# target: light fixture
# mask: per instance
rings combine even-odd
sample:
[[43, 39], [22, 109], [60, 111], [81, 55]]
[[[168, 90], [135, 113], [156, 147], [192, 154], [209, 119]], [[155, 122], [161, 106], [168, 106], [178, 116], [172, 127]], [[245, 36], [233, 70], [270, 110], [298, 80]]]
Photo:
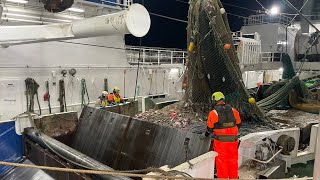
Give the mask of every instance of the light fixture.
[[282, 72], [285, 70], [281, 67], [280, 69], [279, 67], [279, 71]]
[[80, 8], [72, 7], [70, 8], [69, 8], [66, 10], [74, 12], [82, 13], [86, 10]]
[[170, 71], [170, 73], [178, 73], [179, 71], [180, 70], [176, 68], [172, 68]]
[[275, 6], [273, 6], [270, 10], [270, 15], [276, 15], [280, 13], [280, 11], [279, 7]]
[[6, 0], [7, 2], [11, 2], [25, 4], [29, 2], [25, 0], [24, 0]]

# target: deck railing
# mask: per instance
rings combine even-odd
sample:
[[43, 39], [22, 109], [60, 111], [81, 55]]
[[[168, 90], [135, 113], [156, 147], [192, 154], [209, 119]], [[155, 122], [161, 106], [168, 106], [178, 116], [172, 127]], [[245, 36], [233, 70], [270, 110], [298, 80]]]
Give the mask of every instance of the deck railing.
[[[186, 61], [188, 55], [187, 51], [182, 50], [178, 49], [170, 49], [151, 47], [143, 47], [127, 46], [126, 48], [127, 58], [129, 63], [131, 64], [135, 64], [139, 62], [147, 65], [148, 64], [152, 65], [171, 64], [184, 64]], [[139, 58], [140, 55], [140, 60]]]
[[282, 14], [278, 15], [271, 16], [271, 15], [264, 14], [260, 14], [258, 15], [252, 15], [247, 18], [244, 19], [244, 24], [245, 26], [256, 25], [263, 24], [274, 23], [278, 23], [286, 25], [289, 24], [292, 18], [289, 17]]

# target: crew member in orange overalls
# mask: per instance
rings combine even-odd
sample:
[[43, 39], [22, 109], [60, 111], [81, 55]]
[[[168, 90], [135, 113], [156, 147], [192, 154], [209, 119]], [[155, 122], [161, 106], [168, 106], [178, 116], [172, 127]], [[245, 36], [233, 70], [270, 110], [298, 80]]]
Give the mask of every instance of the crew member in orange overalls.
[[217, 177], [223, 179], [238, 179], [238, 126], [241, 122], [240, 116], [238, 111], [229, 105], [225, 103], [225, 98], [222, 92], [215, 92], [212, 96], [212, 100], [215, 107], [209, 114], [207, 122], [207, 130], [201, 137], [202, 140], [208, 137], [213, 133], [214, 141], [214, 151], [218, 153], [218, 155], [215, 160], [216, 160]]

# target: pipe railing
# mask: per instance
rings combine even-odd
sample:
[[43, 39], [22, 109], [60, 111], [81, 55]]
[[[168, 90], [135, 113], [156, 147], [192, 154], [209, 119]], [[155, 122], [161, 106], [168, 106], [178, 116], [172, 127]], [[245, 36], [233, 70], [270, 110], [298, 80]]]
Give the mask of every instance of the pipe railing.
[[285, 53], [273, 52], [262, 52], [261, 54], [262, 62], [281, 62], [282, 56]]
[[282, 14], [277, 15], [273, 16], [272, 16], [265, 14], [261, 14], [257, 15], [252, 15], [247, 18], [244, 19], [244, 25], [247, 26], [254, 25], [265, 24], [274, 23], [278, 23], [286, 25], [290, 22], [291, 18]]
[[140, 48], [138, 47], [127, 46], [126, 49], [128, 62], [131, 64], [137, 63], [139, 59], [139, 52], [141, 56], [140, 62], [144, 64], [154, 64], [158, 65], [165, 64], [185, 64], [186, 61], [188, 57], [188, 55], [187, 51], [176, 49], [155, 48], [145, 47]]
[[239, 38], [240, 42], [239, 42], [237, 50], [239, 59], [241, 65], [252, 65], [261, 63], [261, 41], [253, 40], [255, 39], [243, 38]]

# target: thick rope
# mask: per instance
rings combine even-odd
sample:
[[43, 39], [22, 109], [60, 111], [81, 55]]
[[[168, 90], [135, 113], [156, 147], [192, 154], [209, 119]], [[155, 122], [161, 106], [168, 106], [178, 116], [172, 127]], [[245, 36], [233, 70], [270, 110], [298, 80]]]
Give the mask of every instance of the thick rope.
[[[29, 168], [47, 170], [54, 171], [69, 172], [73, 172], [85, 174], [92, 174], [109, 175], [118, 176], [135, 177], [146, 178], [150, 178], [159, 179], [157, 178], [166, 179], [183, 179], [202, 180], [213, 180], [215, 179], [201, 178], [181, 177], [177, 176], [173, 176], [153, 175], [147, 175], [141, 174], [125, 173], [116, 171], [98, 170], [88, 170], [82, 169], [62, 168], [58, 167], [40, 166], [28, 164], [14, 163], [2, 161], [0, 161], [0, 165], [10, 166], [19, 167]], [[307, 178], [301, 178], [291, 179], [293, 178], [287, 179], [280, 179], [283, 180], [311, 180], [314, 178], [310, 177], [305, 177]], [[240, 179], [243, 180], [250, 180], [248, 179]], [[272, 180], [277, 180], [275, 179], [269, 179]]]
[[[82, 80], [81, 78], [81, 106], [82, 108], [87, 105], [89, 105], [90, 101], [88, 92], [86, 82], [87, 81], [83, 78]], [[86, 103], [85, 96], [87, 97], [87, 101]]]

